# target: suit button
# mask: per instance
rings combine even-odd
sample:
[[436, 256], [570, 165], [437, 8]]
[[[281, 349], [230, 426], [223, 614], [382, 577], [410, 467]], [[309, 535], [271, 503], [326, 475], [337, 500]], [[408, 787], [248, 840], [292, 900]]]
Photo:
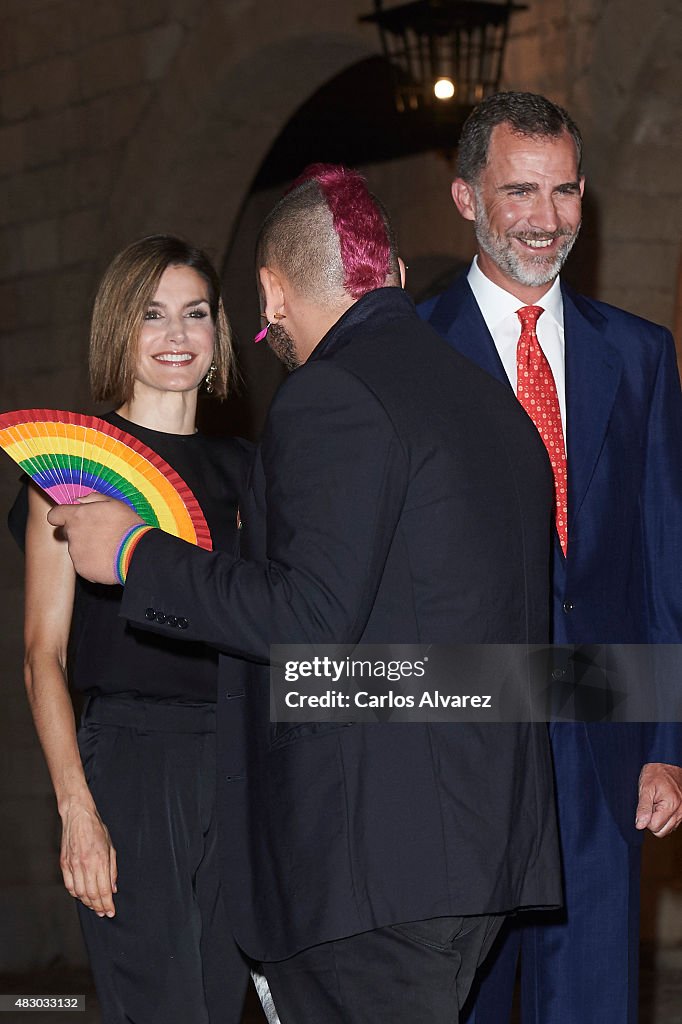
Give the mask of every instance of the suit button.
[[177, 617], [177, 627], [181, 629], [187, 629], [189, 624], [188, 620], [183, 617]]
[[160, 623], [161, 624], [165, 624], [166, 622], [166, 615], [162, 612], [157, 612], [155, 618], [156, 622]]
[[176, 616], [170, 615], [166, 617], [166, 622], [169, 626], [173, 627], [177, 626], [177, 620]]
[[570, 613], [574, 608], [574, 604], [571, 600], [567, 600], [563, 602], [563, 609], [564, 613]]
[[156, 617], [156, 610], [150, 607], [146, 609], [145, 614], [145, 618], [150, 621], [154, 621]]

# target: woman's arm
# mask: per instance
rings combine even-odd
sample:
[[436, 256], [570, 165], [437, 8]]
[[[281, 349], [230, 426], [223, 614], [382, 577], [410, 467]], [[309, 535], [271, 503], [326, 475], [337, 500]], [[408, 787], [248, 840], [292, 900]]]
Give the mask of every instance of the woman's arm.
[[46, 497], [31, 484], [29, 488], [29, 510], [26, 531], [25, 678], [27, 693], [34, 721], [50, 774], [62, 823], [61, 868], [67, 890], [100, 916], [114, 916], [113, 894], [116, 890], [116, 854], [106, 827], [100, 818], [85, 778], [77, 744], [75, 722], [66, 679], [66, 656], [74, 599], [75, 576], [65, 542], [59, 539], [57, 531], [47, 523], [46, 516], [51, 506]]

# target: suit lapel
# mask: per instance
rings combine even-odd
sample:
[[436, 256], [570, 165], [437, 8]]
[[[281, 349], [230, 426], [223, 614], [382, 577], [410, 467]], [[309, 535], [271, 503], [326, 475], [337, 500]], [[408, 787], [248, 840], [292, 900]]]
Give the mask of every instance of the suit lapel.
[[440, 296], [429, 318], [430, 325], [442, 336], [448, 339], [459, 352], [501, 382], [509, 385], [509, 381], [492, 338], [465, 275], [461, 275], [449, 289]]
[[[618, 352], [605, 338], [606, 319], [592, 304], [562, 284], [564, 307], [567, 425], [567, 443], [569, 506], [569, 549], [571, 530], [585, 498], [602, 447], [621, 373], [621, 358]], [[429, 318], [430, 323], [443, 336], [449, 339], [459, 351], [497, 379], [508, 384], [508, 379], [490, 334], [464, 274], [438, 300]]]
[[562, 285], [564, 310], [566, 385], [569, 531], [569, 552], [571, 530], [583, 502], [602, 448], [622, 369], [621, 358], [616, 349], [604, 339], [605, 317], [583, 298]]

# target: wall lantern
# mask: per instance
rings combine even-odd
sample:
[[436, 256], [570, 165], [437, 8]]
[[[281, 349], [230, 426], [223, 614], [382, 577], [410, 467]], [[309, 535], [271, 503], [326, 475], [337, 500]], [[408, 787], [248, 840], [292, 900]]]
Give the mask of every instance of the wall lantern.
[[416, 0], [399, 6], [385, 7], [381, 0], [375, 0], [375, 11], [360, 18], [361, 22], [372, 22], [378, 26], [384, 55], [391, 65], [396, 106], [399, 112], [414, 111], [429, 107], [446, 113], [446, 108], [471, 106], [498, 90], [510, 16], [514, 12], [528, 9], [526, 5], [490, 0]]

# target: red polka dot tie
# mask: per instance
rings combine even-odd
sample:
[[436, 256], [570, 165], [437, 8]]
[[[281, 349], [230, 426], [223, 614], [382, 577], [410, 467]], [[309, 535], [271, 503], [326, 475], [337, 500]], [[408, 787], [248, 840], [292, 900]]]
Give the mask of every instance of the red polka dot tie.
[[564, 555], [567, 550], [567, 460], [557, 390], [551, 369], [539, 343], [536, 332], [536, 324], [539, 317], [544, 311], [542, 307], [530, 305], [516, 311], [521, 324], [521, 332], [517, 347], [517, 397], [526, 412], [534, 422], [546, 447], [554, 474], [555, 492], [555, 522]]

